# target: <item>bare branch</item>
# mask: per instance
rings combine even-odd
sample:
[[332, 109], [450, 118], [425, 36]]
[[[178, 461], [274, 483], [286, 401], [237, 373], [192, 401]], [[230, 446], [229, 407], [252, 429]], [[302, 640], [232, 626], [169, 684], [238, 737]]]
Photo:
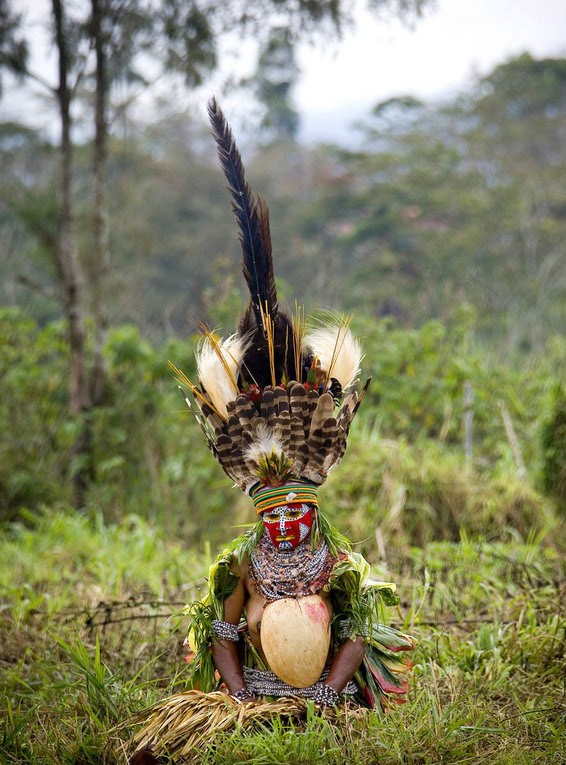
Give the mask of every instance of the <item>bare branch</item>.
[[59, 290], [43, 285], [24, 274], [19, 274], [17, 277], [17, 281], [24, 286], [42, 295], [63, 305], [64, 301], [63, 295], [61, 294]]

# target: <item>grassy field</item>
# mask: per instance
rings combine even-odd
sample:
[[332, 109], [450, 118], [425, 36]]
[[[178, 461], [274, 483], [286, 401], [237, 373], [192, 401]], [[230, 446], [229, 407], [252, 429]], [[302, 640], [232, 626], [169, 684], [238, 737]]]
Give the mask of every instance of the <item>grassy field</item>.
[[[306, 718], [291, 724], [278, 720], [266, 727], [218, 737], [199, 751], [195, 763], [211, 765], [249, 763], [388, 765], [395, 763], [563, 764], [566, 758], [565, 637], [566, 574], [556, 528], [551, 538], [513, 539], [495, 543], [483, 540], [432, 543], [387, 557], [387, 565], [374, 567], [376, 575], [397, 581], [402, 601], [391, 620], [419, 638], [408, 701], [383, 715], [366, 714], [335, 725], [311, 709]], [[48, 765], [125, 762], [118, 743], [129, 740], [133, 727], [110, 732], [153, 701], [185, 688], [182, 643], [186, 626], [181, 610], [202, 584], [213, 553], [208, 547], [197, 551], [133, 516], [113, 525], [62, 508], [5, 528], [1, 538], [0, 579], [0, 763]]]

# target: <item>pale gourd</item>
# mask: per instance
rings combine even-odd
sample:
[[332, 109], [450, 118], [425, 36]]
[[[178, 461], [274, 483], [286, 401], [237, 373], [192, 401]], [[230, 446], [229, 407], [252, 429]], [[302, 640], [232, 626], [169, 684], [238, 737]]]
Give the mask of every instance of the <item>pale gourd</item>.
[[319, 680], [327, 659], [330, 642], [330, 626], [331, 614], [330, 609], [319, 595], [310, 595], [298, 599], [288, 598], [280, 599], [270, 603], [266, 606], [261, 622], [261, 644], [266, 658], [272, 671], [287, 684], [299, 688], [305, 688]]

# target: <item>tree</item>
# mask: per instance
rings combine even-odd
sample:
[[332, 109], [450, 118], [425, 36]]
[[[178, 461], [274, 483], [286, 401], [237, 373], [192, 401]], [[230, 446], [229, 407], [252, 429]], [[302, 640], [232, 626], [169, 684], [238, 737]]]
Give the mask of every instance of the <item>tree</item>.
[[265, 113], [261, 126], [263, 133], [268, 141], [284, 139], [295, 140], [299, 125], [299, 117], [290, 100], [290, 92], [293, 84], [296, 80], [299, 71], [295, 58], [295, 51], [288, 28], [277, 28], [272, 30], [270, 37], [260, 53], [255, 79], [257, 96], [265, 109]]
[[9, 4], [8, 0], [0, 0], [0, 97], [2, 93], [2, 70], [6, 69], [20, 78], [24, 76], [29, 52], [27, 42], [21, 32], [22, 14], [14, 13]]
[[[84, 305], [82, 296], [83, 278], [79, 262], [74, 229], [73, 184], [73, 144], [71, 138], [71, 107], [72, 91], [69, 81], [73, 60], [70, 48], [70, 38], [72, 27], [65, 16], [62, 0], [52, 0], [53, 19], [58, 59], [58, 85], [56, 91], [60, 117], [61, 134], [58, 225], [56, 250], [64, 298], [65, 313], [68, 321], [70, 353], [70, 392], [69, 403], [70, 413], [76, 416], [88, 415], [92, 405], [92, 393], [89, 380], [84, 317]], [[84, 503], [88, 477], [93, 468], [84, 462], [90, 457], [92, 433], [87, 416], [83, 421], [74, 445], [74, 454], [77, 464], [74, 474], [75, 504], [81, 507]]]

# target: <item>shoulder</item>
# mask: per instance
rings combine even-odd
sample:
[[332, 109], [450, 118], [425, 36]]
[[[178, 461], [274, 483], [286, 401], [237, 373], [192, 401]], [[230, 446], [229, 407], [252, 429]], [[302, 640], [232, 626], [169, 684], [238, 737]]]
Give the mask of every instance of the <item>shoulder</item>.
[[251, 565], [250, 557], [247, 555], [240, 560], [236, 558], [233, 564], [233, 572], [236, 573], [244, 579], [248, 578]]

